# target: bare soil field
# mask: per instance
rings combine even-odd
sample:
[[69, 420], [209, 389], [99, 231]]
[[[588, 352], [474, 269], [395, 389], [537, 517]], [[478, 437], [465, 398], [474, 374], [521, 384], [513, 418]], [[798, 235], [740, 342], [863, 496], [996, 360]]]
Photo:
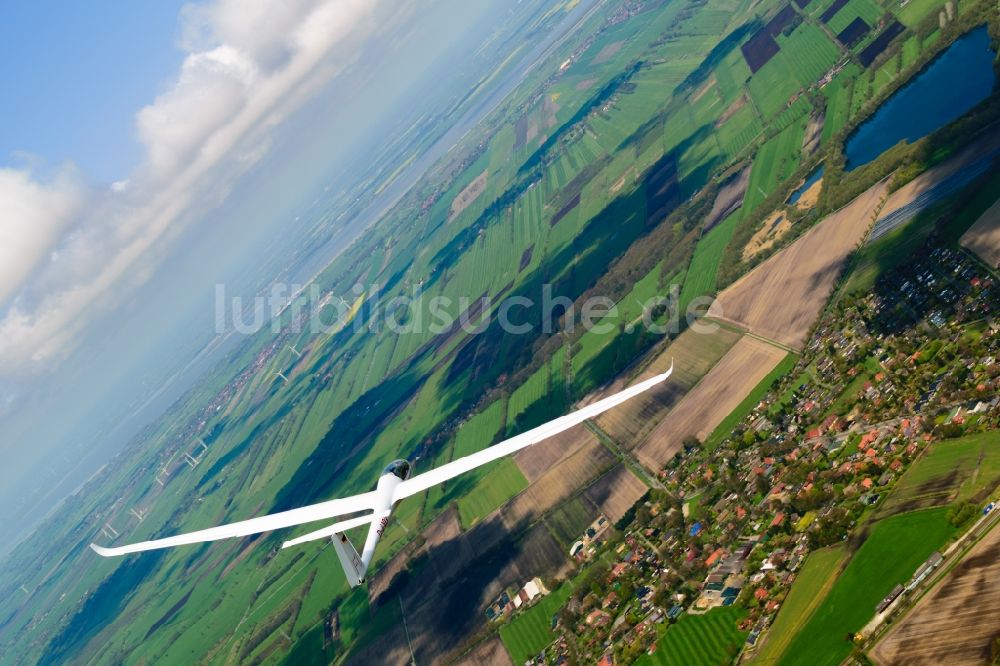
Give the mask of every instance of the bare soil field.
[[691, 104], [695, 104], [703, 98], [705, 94], [716, 85], [716, 78], [714, 74], [707, 78], [704, 84], [697, 90], [693, 93], [690, 99]]
[[542, 443], [526, 448], [514, 455], [515, 462], [528, 481], [532, 483], [550, 471], [557, 463], [584, 448], [591, 447], [598, 443], [593, 434], [582, 425], [580, 425], [553, 437]]
[[597, 65], [602, 64], [610, 60], [619, 52], [624, 45], [625, 41], [624, 40], [620, 40], [611, 43], [603, 47], [600, 52], [596, 55], [592, 61], [592, 64]]
[[648, 489], [644, 482], [639, 479], [631, 470], [623, 464], [619, 464], [599, 479], [584, 492], [584, 496], [592, 502], [613, 522], [617, 522]]
[[456, 663], [463, 666], [514, 666], [507, 652], [498, 636], [495, 635], [490, 638], [482, 642], [473, 650], [459, 659]]
[[802, 157], [810, 157], [819, 148], [825, 117], [825, 112], [811, 114], [806, 131], [803, 136], [802, 149]]
[[724, 219], [741, 206], [749, 181], [751, 168], [747, 166], [729, 178], [720, 188], [714, 202], [711, 210], [706, 218], [705, 225], [705, 231], [710, 230], [720, 221]]
[[905, 185], [894, 192], [887, 200], [881, 212], [881, 216], [886, 216], [912, 202], [925, 192], [929, 190], [961, 169], [975, 162], [984, 156], [1000, 149], [1000, 129], [988, 133], [972, 142], [969, 147], [935, 167], [921, 174]]
[[721, 293], [709, 313], [714, 318], [734, 323], [758, 334], [794, 348], [801, 348], [809, 329], [825, 304], [846, 259], [855, 246], [865, 237], [880, 202], [886, 194], [887, 184], [883, 182], [874, 186], [843, 208], [827, 217], [791, 245], [775, 254]]
[[465, 187], [455, 198], [452, 203], [448, 220], [453, 220], [479, 197], [485, 189], [488, 177], [488, 170], [485, 170]]
[[962, 562], [918, 602], [915, 608], [892, 628], [868, 655], [880, 666], [905, 664], [914, 666], [944, 664], [954, 666], [991, 663], [990, 644], [1000, 632], [1000, 587], [996, 584], [1000, 576], [1000, 529], [994, 528], [966, 557]]
[[659, 469], [681, 448], [684, 438], [693, 435], [703, 441], [749, 393], [787, 355], [784, 350], [745, 335], [665, 417], [642, 445], [635, 450], [640, 461], [650, 469]]
[[[674, 369], [672, 376], [663, 384], [598, 417], [595, 423], [621, 446], [631, 449], [643, 442], [668, 412], [736, 343], [740, 337], [738, 333], [722, 328], [711, 334], [701, 334], [689, 328], [661, 352], [642, 373], [632, 381], [640, 381], [666, 370], [673, 359]], [[623, 377], [614, 382], [593, 399], [619, 391], [626, 387], [627, 380]]]
[[500, 509], [504, 522], [511, 529], [526, 521], [530, 523], [536, 520], [544, 513], [575, 493], [579, 489], [586, 487], [592, 480], [614, 465], [616, 459], [606, 447], [592, 436], [573, 453], [548, 468], [544, 474], [536, 478], [529, 486]]
[[388, 589], [394, 578], [406, 568], [408, 560], [459, 536], [462, 533], [456, 507], [450, 506], [423, 529], [422, 533], [423, 539], [418, 548], [418, 540], [414, 540], [396, 554], [382, 567], [371, 576], [369, 584], [369, 598], [374, 605], [383, 593]]
[[1000, 268], [1000, 199], [986, 211], [960, 239], [960, 244], [979, 256], [986, 264], [995, 269]]
[[748, 103], [748, 99], [745, 93], [735, 100], [722, 114], [714, 123], [714, 128], [720, 128], [733, 116]]
[[778, 209], [764, 220], [761, 228], [751, 238], [743, 250], [742, 257], [745, 262], [761, 252], [771, 248], [781, 237], [791, 229], [792, 225], [791, 221], [783, 209]]

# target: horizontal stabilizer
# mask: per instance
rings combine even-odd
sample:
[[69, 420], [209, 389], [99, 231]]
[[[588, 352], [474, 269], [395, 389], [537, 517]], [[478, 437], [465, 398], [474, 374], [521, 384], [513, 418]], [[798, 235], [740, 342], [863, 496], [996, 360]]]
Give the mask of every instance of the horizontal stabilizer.
[[364, 582], [365, 576], [365, 567], [360, 556], [345, 534], [344, 533], [334, 534], [331, 542], [340, 560], [348, 582], [352, 588], [357, 586]]
[[331, 537], [344, 531], [370, 523], [374, 518], [374, 514], [369, 514], [364, 516], [342, 521], [283, 543], [282, 548], [286, 548], [322, 538]]

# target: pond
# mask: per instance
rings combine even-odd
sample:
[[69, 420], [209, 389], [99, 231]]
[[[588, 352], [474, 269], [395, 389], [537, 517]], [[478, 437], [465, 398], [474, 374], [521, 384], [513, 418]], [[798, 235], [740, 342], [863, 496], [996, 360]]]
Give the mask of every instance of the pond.
[[802, 185], [797, 188], [790, 196], [788, 200], [788, 204], [794, 204], [798, 202], [802, 195], [806, 191], [822, 178], [824, 171], [822, 163], [808, 176]]
[[883, 103], [870, 119], [861, 124], [847, 140], [845, 151], [847, 171], [865, 165], [902, 140], [913, 142], [960, 117], [990, 94], [996, 81], [992, 64], [995, 57], [986, 26], [980, 26], [958, 39], [914, 78]]

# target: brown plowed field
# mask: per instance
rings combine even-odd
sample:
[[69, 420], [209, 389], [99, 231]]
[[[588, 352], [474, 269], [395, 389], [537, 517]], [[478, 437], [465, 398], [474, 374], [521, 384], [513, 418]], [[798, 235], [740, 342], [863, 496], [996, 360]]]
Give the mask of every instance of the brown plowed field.
[[580, 425], [544, 441], [522, 450], [514, 455], [515, 462], [528, 481], [532, 483], [547, 473], [560, 461], [575, 453], [585, 447], [598, 443], [593, 434], [582, 425]]
[[498, 636], [494, 636], [482, 642], [473, 650], [468, 654], [460, 658], [456, 663], [462, 666], [514, 666], [507, 652]]
[[592, 502], [613, 522], [617, 522], [639, 498], [645, 494], [648, 488], [625, 464], [620, 464], [599, 479], [584, 492], [584, 496]]
[[807, 333], [829, 297], [846, 258], [864, 237], [873, 221], [873, 215], [887, 191], [886, 183], [880, 183], [868, 190], [846, 206], [812, 228], [790, 246], [777, 253], [721, 293], [710, 311], [710, 316], [734, 323], [758, 334], [794, 348], [801, 348]]
[[575, 493], [579, 489], [586, 487], [592, 480], [614, 465], [615, 459], [609, 450], [591, 435], [578, 450], [547, 470], [544, 474], [532, 482], [528, 487], [500, 509], [504, 522], [511, 528], [526, 521], [530, 523], [536, 520], [544, 513]]
[[885, 666], [901, 664], [916, 666], [946, 664], [950, 666], [959, 666], [990, 663], [990, 644], [1000, 633], [1000, 530], [995, 527], [969, 554], [962, 562], [918, 602], [917, 606], [891, 629], [869, 654], [876, 663]]
[[703, 441], [743, 400], [750, 392], [787, 355], [784, 350], [745, 335], [691, 391], [687, 393], [659, 424], [645, 443], [635, 450], [640, 461], [650, 469], [659, 469], [681, 448], [684, 438], [692, 434]]
[[1000, 268], [1000, 199], [992, 205], [960, 239], [960, 244], [973, 252], [994, 269]]
[[[662, 385], [634, 398], [597, 418], [596, 424], [623, 447], [631, 449], [643, 442], [666, 414], [736, 343], [741, 336], [733, 331], [719, 328], [716, 332], [709, 334], [699, 333], [690, 328], [684, 332], [657, 357], [635, 381], [640, 381], [666, 370], [674, 359], [674, 370], [672, 376]], [[620, 378], [601, 393], [609, 395], [626, 388], [626, 381]]]

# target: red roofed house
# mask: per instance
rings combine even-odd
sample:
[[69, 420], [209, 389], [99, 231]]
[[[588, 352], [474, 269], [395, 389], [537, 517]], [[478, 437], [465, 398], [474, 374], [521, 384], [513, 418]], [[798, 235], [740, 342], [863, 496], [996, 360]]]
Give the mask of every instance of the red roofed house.
[[785, 514], [782, 512], [778, 512], [770, 524], [770, 527], [775, 527], [780, 526], [783, 522], [785, 518]]
[[588, 614], [585, 620], [586, 624], [600, 627], [608, 624], [612, 620], [611, 615], [603, 610], [596, 609], [589, 614]]
[[707, 567], [711, 567], [722, 558], [725, 552], [723, 548], [718, 548], [710, 554], [705, 563]]
[[861, 486], [867, 490], [872, 488], [873, 484], [873, 480], [869, 477], [865, 477], [861, 482]]

